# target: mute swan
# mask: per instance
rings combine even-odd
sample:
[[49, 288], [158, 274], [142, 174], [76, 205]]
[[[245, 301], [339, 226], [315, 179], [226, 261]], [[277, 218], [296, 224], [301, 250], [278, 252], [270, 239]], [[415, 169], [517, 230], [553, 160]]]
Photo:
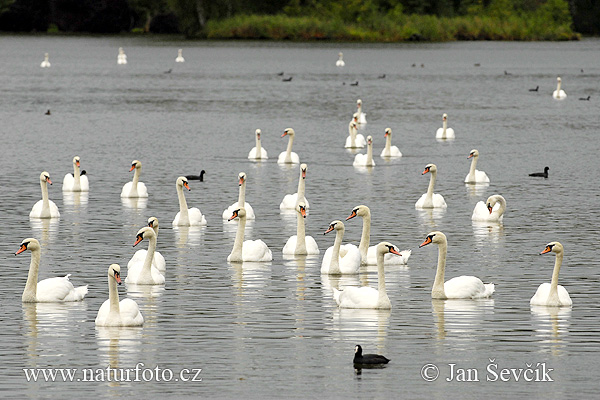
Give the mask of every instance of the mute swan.
[[191, 190], [185, 177], [181, 176], [177, 178], [176, 184], [176, 188], [179, 202], [180, 210], [176, 215], [172, 223], [173, 226], [202, 226], [208, 224], [204, 216], [198, 208], [194, 207], [188, 209], [183, 190], [184, 187], [189, 190]]
[[306, 204], [301, 200], [296, 206], [297, 216], [297, 234], [288, 239], [283, 249], [283, 254], [300, 255], [314, 255], [319, 254], [318, 246], [315, 240], [312, 236], [305, 236], [305, 224], [304, 220], [306, 217]]
[[297, 192], [292, 194], [286, 194], [280, 204], [280, 210], [295, 210], [297, 205], [300, 201], [304, 202], [306, 209], [310, 208], [308, 201], [305, 196], [305, 180], [306, 178], [307, 164], [300, 164], [300, 174]]
[[229, 221], [233, 211], [234, 211], [242, 206], [245, 210], [246, 214], [245, 220], [255, 220], [255, 214], [251, 205], [245, 201], [245, 192], [247, 176], [243, 171], [238, 174], [238, 182], [239, 188], [238, 201], [234, 203], [226, 209], [224, 211], [222, 214], [222, 218]]
[[336, 62], [336, 66], [339, 67], [344, 67], [345, 65], [345, 63], [343, 59], [343, 53], [341, 52], [339, 52], [338, 55], [339, 58], [338, 59]]
[[455, 134], [453, 129], [451, 128], [447, 128], [447, 115], [445, 112], [443, 115], [443, 126], [436, 131], [436, 139], [453, 139], [455, 138]]
[[31, 261], [28, 276], [22, 298], [22, 302], [64, 302], [79, 301], [83, 299], [88, 291], [87, 285], [75, 288], [69, 280], [70, 273], [63, 277], [48, 278], [38, 282], [38, 275], [41, 256], [41, 247], [38, 241], [34, 238], [28, 238], [23, 240], [18, 251], [14, 254], [17, 255], [27, 250], [31, 251]]
[[553, 98], [557, 100], [564, 100], [567, 96], [567, 95], [564, 90], [561, 89], [561, 87], [562, 81], [560, 77], [557, 77], [557, 88], [553, 93]]
[[456, 277], [444, 282], [447, 248], [447, 241], [446, 236], [441, 232], [435, 231], [428, 234], [425, 240], [419, 247], [422, 247], [431, 243], [438, 244], [438, 259], [437, 270], [434, 283], [432, 289], [432, 299], [473, 299], [490, 297], [494, 293], [495, 287], [494, 283], [484, 284], [479, 278], [472, 276], [462, 276]]
[[49, 61], [49, 53], [45, 53], [44, 58], [40, 65], [41, 68], [47, 68], [51, 67], [51, 63]]
[[81, 174], [80, 169], [80, 157], [76, 155], [73, 159], [74, 174], [68, 173], [66, 174], [63, 180], [62, 190], [76, 192], [89, 191], [89, 182], [87, 176]]
[[137, 326], [143, 326], [144, 319], [140, 312], [137, 304], [134, 300], [127, 298], [120, 301], [118, 293], [117, 284], [121, 285], [120, 270], [119, 264], [111, 264], [108, 269], [109, 299], [104, 301], [99, 310], [95, 322], [96, 326], [128, 327]]
[[377, 309], [391, 309], [391, 303], [386, 293], [384, 267], [384, 255], [390, 253], [398, 255], [399, 253], [396, 247], [392, 244], [388, 242], [382, 242], [377, 245], [378, 288], [378, 290], [368, 286], [358, 287], [345, 287], [342, 291], [333, 288], [333, 295], [336, 302], [340, 308], [354, 308]]
[[234, 210], [230, 219], [231, 220], [239, 217], [239, 221], [236, 235], [232, 251], [227, 258], [227, 261], [234, 262], [241, 262], [248, 261], [263, 262], [272, 260], [272, 252], [262, 240], [248, 240], [244, 241], [246, 218], [246, 212], [244, 208], [241, 208]]
[[323, 258], [321, 268], [321, 273], [324, 274], [338, 275], [343, 274], [358, 274], [361, 261], [360, 252], [356, 246], [352, 244], [341, 245], [344, 235], [345, 227], [342, 221], [337, 220], [332, 222], [324, 233], [324, 235], [334, 230], [336, 231], [336, 237], [333, 246], [329, 247], [326, 251]]
[[386, 128], [384, 137], [386, 138], [386, 144], [380, 155], [380, 157], [384, 158], [389, 157], [394, 158], [398, 157], [402, 157], [402, 153], [399, 150], [397, 146], [392, 146], [391, 144], [392, 132], [391, 128]]
[[346, 140], [345, 148], [364, 148], [366, 144], [366, 141], [363, 135], [358, 133], [357, 118], [353, 117], [349, 124], [349, 135]]
[[430, 182], [428, 188], [427, 193], [423, 194], [420, 198], [415, 204], [415, 208], [447, 208], [447, 205], [442, 195], [433, 193], [435, 183], [437, 175], [437, 168], [435, 164], [428, 164], [422, 174], [431, 173]]
[[356, 154], [353, 164], [353, 166], [358, 167], [373, 167], [376, 165], [373, 159], [373, 145], [371, 136], [367, 136], [367, 154]]
[[547, 165], [544, 169], [544, 172], [540, 172], [534, 173], [529, 174], [529, 176], [534, 177], [541, 177], [548, 178], [548, 174], [549, 168]]
[[178, 49], [178, 55], [175, 60], [178, 63], [182, 63], [186, 61], [182, 55], [182, 49]]
[[132, 181], [125, 184], [122, 189], [121, 196], [123, 198], [147, 198], [148, 194], [146, 186], [143, 182], [139, 182], [139, 178], [141, 171], [142, 167], [142, 163], [138, 160], [134, 160], [131, 165], [130, 172], [135, 169], [134, 176]]
[[293, 128], [287, 128], [284, 132], [281, 137], [288, 136], [289, 138], [286, 152], [280, 153], [278, 159], [278, 164], [288, 164], [299, 163], [299, 156], [294, 152], [292, 152], [292, 148], [295, 132]]
[[[478, 221], [501, 222], [503, 218], [503, 215], [506, 209], [506, 201], [503, 196], [499, 195], [493, 195], [487, 198], [486, 203], [479, 201], [476, 205], [473, 212], [472, 217], [472, 221]], [[499, 205], [496, 207], [494, 206]]]
[[558, 276], [562, 264], [564, 253], [564, 248], [560, 242], [552, 242], [547, 244], [544, 250], [539, 254], [545, 254], [551, 252], [556, 254], [555, 264], [553, 273], [551, 283], [544, 283], [539, 286], [536, 292], [530, 301], [530, 305], [536, 305], [556, 307], [563, 306], [572, 306], [572, 301], [566, 289], [562, 285], [558, 285]]
[[[147, 249], [140, 249], [134, 253], [128, 264], [128, 270], [133, 265], [138, 264], [143, 265], [147, 254]], [[155, 252], [152, 262], [152, 267], [158, 269], [158, 271], [164, 274], [166, 270], [166, 263], [164, 258], [160, 252], [156, 251]], [[158, 219], [155, 217], [150, 217], [148, 220], [148, 227], [150, 227], [154, 230], [156, 238], [158, 237], [159, 225]]]
[[[361, 255], [361, 265], [377, 265], [377, 245], [369, 246], [370, 242], [371, 220], [371, 213], [369, 208], [365, 205], [359, 205], [354, 208], [349, 216], [345, 220], [349, 220], [357, 216], [362, 217], [363, 222], [363, 226], [361, 240], [359, 246], [359, 251]], [[411, 254], [411, 250], [405, 250], [399, 253], [400, 257], [389, 253], [384, 255], [384, 265], [406, 265]]]
[[51, 183], [49, 184], [52, 185], [48, 172], [45, 171], [40, 174], [40, 183], [42, 194], [42, 199], [35, 203], [29, 215], [30, 218], [59, 218], [60, 214], [58, 208], [55, 203], [48, 198], [48, 192], [47, 183]]
[[253, 147], [250, 151], [248, 155], [248, 159], [251, 160], [259, 160], [268, 159], [268, 155], [266, 150], [261, 146], [261, 129], [256, 129], [255, 133], [256, 143], [255, 147]]
[[362, 347], [359, 345], [355, 345], [355, 353], [353, 361], [354, 364], [368, 364], [372, 365], [377, 364], [386, 364], [391, 360], [382, 355], [374, 354], [362, 354]]
[[[367, 123], [366, 118], [366, 113], [362, 113], [362, 100], [358, 98], [357, 103], [357, 111], [354, 115], [357, 119], [357, 124], [362, 125], [360, 124], [365, 124]], [[358, 83], [359, 82], [355, 83], [358, 84]]]
[[127, 57], [122, 47], [119, 47], [119, 51], [117, 59], [117, 63], [120, 65], [124, 65], [127, 64]]
[[143, 263], [133, 262], [133, 258], [128, 264], [128, 273], [125, 282], [128, 283], [143, 285], [156, 285], [165, 283], [165, 277], [158, 269], [152, 266], [152, 262], [154, 257], [157, 240], [156, 234], [152, 228], [147, 226], [142, 228], [137, 232], [134, 247], [144, 239], [148, 239], [149, 243], [147, 252]]
[[479, 156], [478, 150], [472, 149], [467, 159], [472, 158], [471, 167], [470, 165], [470, 170], [464, 181], [466, 183], [476, 184], [479, 183], [489, 183], [490, 181], [486, 173], [483, 171], [476, 170], [476, 167]]

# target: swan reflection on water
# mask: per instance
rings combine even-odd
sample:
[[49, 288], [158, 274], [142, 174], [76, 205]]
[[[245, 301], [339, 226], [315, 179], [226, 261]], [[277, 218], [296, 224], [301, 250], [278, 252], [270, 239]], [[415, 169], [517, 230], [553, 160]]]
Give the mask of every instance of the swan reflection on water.
[[72, 207], [76, 210], [81, 206], [85, 206], [88, 204], [89, 196], [89, 192], [71, 192], [63, 191], [63, 201], [64, 205]]
[[187, 246], [197, 246], [201, 243], [206, 226], [173, 226], [172, 228], [175, 233], [178, 248], [183, 248]]
[[465, 183], [465, 186], [467, 194], [472, 198], [478, 198], [483, 197], [489, 186], [489, 183]]
[[[531, 305], [531, 313], [535, 331], [534, 336], [538, 339], [540, 343], [549, 345], [549, 350], [556, 355], [560, 353], [562, 349], [566, 347], [566, 343], [562, 343], [562, 337], [568, 335], [569, 331], [571, 312], [571, 306], [555, 307], [535, 305]], [[546, 351], [544, 349], [539, 351]]]
[[437, 227], [438, 225], [436, 220], [439, 220], [444, 217], [446, 213], [446, 209], [436, 208], [432, 209], [416, 209], [417, 213], [422, 225], [425, 225], [425, 227], [432, 228]]
[[[143, 327], [110, 327], [96, 326], [96, 336], [98, 347], [98, 368], [106, 369], [106, 365], [112, 368], [128, 368], [135, 365], [139, 362], [140, 353], [142, 348], [142, 341]], [[120, 386], [120, 381], [126, 380], [126, 376], [119, 380], [120, 375], [116, 375], [116, 379], [107, 380], [110, 386]]]
[[479, 340], [476, 335], [473, 335], [473, 330], [484, 325], [484, 316], [494, 314], [494, 299], [488, 298], [486, 299], [452, 299], [446, 300], [432, 299], [432, 312], [435, 321], [438, 340], [450, 339], [456, 342], [458, 348], [462, 342], [466, 346], [471, 342]]
[[56, 218], [48, 218], [46, 219], [30, 219], [29, 221], [33, 232], [33, 236], [40, 239], [40, 243], [43, 248], [47, 246], [48, 242], [55, 239], [58, 233], [60, 219]]
[[121, 197], [121, 201], [123, 206], [130, 209], [136, 209], [134, 210], [144, 209], [147, 207], [148, 199], [147, 197], [143, 198], [142, 197], [136, 198], [131, 198]]
[[391, 315], [391, 310], [387, 309], [361, 309], [337, 308], [332, 311], [332, 329], [336, 335], [335, 337], [341, 340], [345, 340], [363, 343], [367, 343], [367, 347], [383, 347], [389, 326], [389, 319]]
[[497, 244], [504, 236], [504, 227], [502, 223], [496, 222], [476, 221], [472, 221], [473, 232], [475, 240], [480, 244], [487, 241]]

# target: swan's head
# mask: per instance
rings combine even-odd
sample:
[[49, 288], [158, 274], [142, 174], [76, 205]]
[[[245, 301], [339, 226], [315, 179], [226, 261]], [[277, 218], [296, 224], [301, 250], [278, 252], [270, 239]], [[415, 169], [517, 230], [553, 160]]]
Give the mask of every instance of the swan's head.
[[43, 171], [40, 175], [40, 181], [42, 182], [46, 182], [52, 185], [52, 181], [51, 180], [48, 172], [47, 171]]
[[354, 208], [351, 213], [350, 216], [345, 219], [349, 220], [357, 216], [363, 217], [370, 216], [370, 208], [365, 205], [359, 205]]
[[338, 55], [341, 60], [343, 56], [343, 53], [341, 52], [339, 52]]
[[284, 132], [281, 137], [288, 136], [292, 137], [296, 134], [295, 133], [294, 129], [290, 128], [288, 128], [284, 130]]
[[359, 99], [357, 101], [357, 108], [360, 108], [362, 105], [362, 101], [363, 100]]
[[331, 222], [328, 228], [324, 233], [325, 234], [326, 234], [334, 230], [343, 232], [345, 229], [345, 227], [342, 221], [338, 220], [336, 220]]
[[125, 50], [121, 47], [119, 47], [118, 51], [120, 52], [118, 53], [123, 53], [124, 51]]
[[504, 199], [502, 196], [498, 195], [493, 195], [487, 198], [486, 205], [488, 209], [490, 214], [492, 213], [494, 207], [501, 199], [504, 200]]
[[155, 217], [150, 217], [148, 220], [148, 225], [146, 226], [153, 228], [157, 228], [159, 227], [159, 223], [157, 218]]
[[147, 226], [142, 228], [137, 232], [136, 236], [136, 240], [132, 247], [134, 247], [142, 241], [142, 240], [147, 239], [154, 237], [155, 237], [155, 234], [153, 229]]
[[429, 233], [424, 241], [419, 247], [420, 248], [429, 244], [432, 243], [438, 244], [447, 243], [447, 241], [446, 237], [443, 233], [438, 231], [434, 231]]
[[300, 165], [302, 179], [304, 179], [306, 178], [307, 164], [304, 163]]
[[368, 145], [372, 145], [372, 136], [368, 135], [370, 136], [367, 136], [367, 143]]
[[306, 210], [306, 204], [302, 201], [298, 203], [296, 207], [296, 211], [298, 211], [305, 219], [307, 215]]
[[444, 113], [443, 116], [443, 121], [447, 121], [447, 117], [448, 117], [446, 113]]
[[477, 158], [479, 155], [479, 154], [478, 150], [474, 149], [469, 153], [469, 157], [468, 155], [467, 159], [473, 158]]
[[19, 248], [17, 252], [15, 252], [15, 256], [27, 250], [33, 251], [36, 250], [40, 250], [40, 244], [38, 240], [34, 238], [25, 238], [21, 243]]
[[358, 117], [357, 113], [354, 113], [353, 116], [353, 122], [356, 124], [358, 121]]
[[140, 169], [141, 171], [142, 163], [138, 160], [133, 160], [131, 165], [130, 172], [134, 170], [135, 169]]
[[178, 54], [181, 55], [182, 55], [182, 49], [178, 49]]
[[388, 242], [381, 242], [377, 245], [376, 249], [377, 253], [384, 254], [390, 253], [393, 254], [397, 255], [401, 255], [397, 247], [392, 244]]
[[45, 59], [48, 59], [49, 57], [49, 53], [45, 53], [44, 57], [45, 55]]
[[545, 248], [540, 254], [545, 254], [551, 252], [558, 254], [563, 253], [563, 247], [561, 243], [556, 241], [555, 242], [551, 242], [547, 244]]
[[108, 269], [108, 276], [115, 279], [115, 280], [120, 286], [122, 283], [120, 276], [120, 265], [115, 263], [116, 264], [111, 264]]
[[239, 218], [241, 219], [246, 217], [246, 212], [244, 208], [243, 207], [235, 210], [234, 209], [232, 216], [227, 220], [230, 221], [236, 219], [234, 218]]
[[181, 177], [178, 177], [176, 183], [177, 187], [184, 187], [189, 190], [191, 190], [189, 186], [187, 178], [183, 176], [179, 176]]
[[256, 129], [255, 134], [257, 139], [260, 140], [261, 133], [262, 133], [261, 129]]
[[238, 185], [240, 186], [244, 184], [246, 180], [246, 174], [244, 172], [240, 172], [238, 176]]
[[434, 164], [427, 164], [422, 174], [423, 175], [427, 173], [436, 173], [437, 171], [437, 166]]
[[386, 128], [385, 131], [384, 137], [391, 136], [392, 132], [391, 128]]
[[80, 158], [79, 156], [75, 156], [73, 159], [73, 164], [77, 166], [78, 167], [80, 167]]
[[349, 125], [350, 129], [352, 129], [356, 130], [357, 128], [357, 118], [355, 115], [351, 121], [350, 121]]
[[559, 77], [557, 77], [557, 82], [560, 83], [562, 82], [562, 79]]

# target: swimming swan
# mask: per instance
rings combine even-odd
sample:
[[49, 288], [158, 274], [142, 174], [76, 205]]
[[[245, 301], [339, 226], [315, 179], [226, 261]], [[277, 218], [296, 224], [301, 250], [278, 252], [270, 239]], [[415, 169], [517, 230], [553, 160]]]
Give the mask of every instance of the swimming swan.
[[479, 157], [479, 153], [477, 149], [472, 149], [467, 159], [472, 158], [472, 160], [469, 173], [465, 178], [464, 182], [472, 184], [483, 183], [489, 183], [490, 181], [487, 175], [484, 171], [480, 171], [476, 169], [477, 162]]
[[373, 159], [373, 142], [371, 136], [367, 136], [367, 154], [356, 154], [354, 159], [353, 166], [358, 167], [373, 167], [376, 165]]
[[558, 277], [560, 269], [561, 268], [564, 254], [564, 248], [560, 242], [552, 242], [547, 244], [544, 250], [539, 254], [545, 254], [551, 252], [555, 253], [556, 256], [554, 269], [551, 281], [551, 283], [544, 283], [539, 286], [536, 292], [530, 301], [530, 305], [536, 305], [556, 307], [563, 306], [572, 306], [572, 301], [566, 289], [562, 285], [558, 285]]
[[366, 144], [366, 141], [363, 135], [358, 133], [357, 118], [353, 117], [349, 124], [349, 135], [346, 139], [345, 148], [364, 148]]
[[503, 215], [506, 209], [506, 201], [503, 196], [499, 195], [493, 195], [487, 198], [485, 204], [483, 201], [479, 201], [476, 205], [473, 212], [472, 216], [472, 220], [475, 221], [501, 222], [503, 218]]
[[48, 193], [48, 189], [47, 184], [53, 185], [48, 172], [45, 171], [40, 174], [40, 183], [42, 194], [42, 199], [35, 203], [29, 215], [30, 218], [60, 218], [60, 214], [57, 206], [53, 201], [49, 200]]
[[245, 192], [247, 176], [243, 171], [238, 174], [238, 184], [239, 186], [238, 201], [234, 203], [222, 212], [222, 218], [229, 221], [233, 211], [243, 206], [246, 212], [246, 220], [255, 220], [255, 214], [251, 205], [245, 201]]
[[380, 155], [380, 157], [385, 158], [393, 158], [402, 157], [402, 153], [400, 151], [397, 146], [392, 146], [391, 144], [392, 132], [391, 128], [386, 128], [384, 137], [386, 138], [386, 144]]
[[286, 194], [283, 199], [279, 206], [280, 210], [295, 210], [298, 202], [302, 201], [305, 205], [305, 208], [309, 209], [309, 203], [305, 196], [305, 184], [307, 168], [307, 165], [303, 163], [300, 166], [300, 174], [297, 192], [292, 194]]
[[266, 150], [261, 146], [261, 129], [256, 129], [255, 134], [255, 138], [256, 142], [255, 146], [250, 151], [248, 155], [248, 159], [256, 161], [264, 160], [268, 159], [268, 155]]
[[142, 228], [137, 232], [134, 247], [142, 241], [147, 238], [149, 243], [147, 252], [143, 263], [132, 262], [132, 260], [128, 264], [128, 270], [125, 282], [128, 283], [143, 285], [156, 285], [165, 283], [165, 277], [158, 269], [152, 266], [157, 240], [154, 230], [150, 227], [147, 226]]
[[455, 138], [455, 134], [453, 129], [447, 127], [447, 117], [448, 117], [446, 113], [444, 113], [443, 116], [443, 126], [436, 131], [436, 139], [453, 139]]
[[[164, 274], [166, 270], [166, 263], [164, 258], [160, 252], [156, 251], [155, 252], [152, 262], [152, 267], [157, 268], [160, 273]], [[141, 249], [136, 251], [130, 260], [128, 264], [128, 268], [130, 268], [130, 265], [139, 264], [143, 265], [146, 257], [147, 251], [146, 249]], [[148, 226], [153, 229], [157, 238], [158, 238], [159, 224], [157, 217], [150, 217], [148, 220]]]
[[306, 206], [304, 202], [300, 201], [296, 206], [297, 216], [297, 234], [288, 239], [283, 249], [283, 254], [292, 255], [314, 255], [319, 254], [318, 246], [315, 240], [312, 236], [305, 236], [305, 224], [304, 220], [306, 217]]
[[178, 55], [175, 60], [178, 63], [182, 63], [186, 61], [182, 55], [182, 49], [178, 49]]
[[51, 67], [51, 63], [49, 61], [49, 53], [45, 53], [44, 58], [40, 65], [41, 68], [47, 68]]
[[110, 264], [108, 272], [109, 299], [105, 300], [98, 311], [95, 321], [96, 326], [126, 327], [143, 326], [144, 319], [140, 312], [137, 304], [134, 300], [127, 298], [120, 301], [118, 293], [117, 284], [121, 285], [120, 270], [119, 264]]
[[73, 174], [68, 173], [64, 176], [62, 190], [67, 191], [78, 192], [89, 191], [89, 184], [88, 177], [84, 175], [81, 175], [80, 168], [80, 157], [76, 155], [73, 159], [73, 166], [74, 170]]
[[360, 125], [365, 124], [367, 123], [366, 118], [366, 113], [363, 113], [362, 110], [362, 101], [363, 100], [359, 99], [357, 101], [357, 111], [354, 115], [357, 119], [357, 123]]
[[177, 178], [176, 187], [180, 209], [180, 210], [176, 215], [172, 223], [172, 226], [202, 226], [207, 224], [205, 217], [198, 208], [194, 207], [188, 209], [187, 204], [183, 190], [184, 187], [189, 190], [191, 190], [185, 177], [181, 176]]
[[447, 208], [447, 205], [442, 195], [433, 192], [436, 180], [437, 174], [437, 168], [435, 164], [428, 164], [425, 168], [422, 174], [430, 173], [431, 175], [427, 193], [423, 194], [420, 198], [415, 204], [415, 208], [429, 209], [432, 208]]
[[322, 260], [321, 270], [321, 274], [339, 275], [344, 274], [358, 274], [361, 261], [360, 252], [356, 246], [352, 244], [341, 245], [344, 235], [345, 227], [342, 221], [337, 220], [332, 222], [324, 233], [325, 234], [335, 230], [336, 234], [334, 245], [329, 247], [326, 251]]
[[130, 172], [135, 170], [133, 180], [130, 182], [128, 182], [123, 186], [121, 194], [121, 198], [148, 198], [148, 192], [146, 186], [143, 182], [139, 182], [139, 178], [141, 173], [142, 163], [138, 160], [133, 160], [131, 165]]
[[344, 67], [345, 65], [345, 63], [343, 59], [343, 53], [341, 52], [339, 52], [338, 55], [339, 58], [338, 59], [336, 62], [336, 66], [339, 67]]
[[233, 248], [230, 254], [227, 258], [227, 261], [232, 262], [241, 262], [248, 261], [263, 262], [272, 260], [272, 252], [262, 240], [248, 240], [244, 241], [246, 218], [246, 212], [244, 208], [241, 208], [234, 210], [230, 219], [231, 220], [239, 217], [239, 221]]
[[567, 95], [564, 90], [561, 89], [561, 87], [562, 81], [560, 77], [557, 77], [557, 88], [553, 93], [553, 95], [552, 95], [555, 100], [564, 100], [567, 96]]
[[288, 136], [289, 138], [287, 148], [285, 152], [281, 152], [278, 157], [278, 164], [289, 164], [300, 163], [298, 154], [292, 151], [292, 147], [295, 135], [295, 131], [291, 128], [287, 128], [281, 136], [281, 137]]

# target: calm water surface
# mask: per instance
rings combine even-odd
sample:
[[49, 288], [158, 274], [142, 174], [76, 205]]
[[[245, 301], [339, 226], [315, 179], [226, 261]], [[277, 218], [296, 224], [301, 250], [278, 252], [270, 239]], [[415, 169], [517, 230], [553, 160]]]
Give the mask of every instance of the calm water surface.
[[[406, 398], [443, 397], [478, 399], [498, 393], [507, 398], [561, 398], [596, 395], [600, 341], [598, 246], [598, 118], [600, 40], [567, 43], [465, 43], [393, 45], [202, 43], [139, 38], [46, 38], [9, 36], [0, 38], [1, 219], [0, 244], [4, 274], [0, 287], [2, 333], [0, 384], [3, 396], [27, 398], [77, 396], [95, 398], [158, 396], [226, 398], [389, 398], [403, 393]], [[285, 194], [297, 191], [298, 167], [282, 168], [275, 161], [288, 142], [279, 137], [286, 127], [296, 128], [295, 150], [308, 165], [306, 195], [311, 205], [306, 232], [316, 238], [322, 254], [335, 238], [321, 235], [333, 219], [345, 219], [355, 205], [368, 204], [373, 214], [371, 243], [387, 240], [414, 251], [407, 267], [387, 267], [386, 282], [393, 309], [389, 311], [337, 309], [331, 287], [378, 284], [372, 267], [355, 277], [333, 278], [320, 276], [320, 257], [285, 260], [280, 252], [288, 237], [295, 234], [295, 216], [280, 215], [278, 205]], [[166, 285], [159, 287], [120, 286], [120, 296], [136, 299], [146, 320], [142, 329], [98, 329], [93, 324], [98, 309], [107, 296], [106, 271], [109, 264], [119, 262], [125, 275], [136, 232], [153, 215], [162, 223], [157, 246], [167, 260]], [[171, 368], [177, 378], [180, 369], [202, 368], [201, 382], [89, 382], [59, 383], [27, 382], [22, 368], [133, 368], [139, 362], [150, 368]], [[13, 256], [23, 238], [34, 236], [43, 243], [40, 279], [70, 273], [74, 285], [89, 284], [89, 295], [76, 304], [21, 304], [30, 255]], [[479, 301], [431, 301], [430, 292], [437, 261], [437, 247], [417, 248], [431, 230], [442, 230], [449, 238], [447, 278], [469, 273], [497, 285], [493, 298]], [[228, 265], [236, 225], [224, 224], [220, 213], [237, 199], [237, 175], [242, 170], [248, 174], [247, 197], [258, 218], [248, 225], [247, 238], [262, 238], [274, 252], [272, 263]], [[555, 257], [537, 255], [552, 240], [562, 241], [566, 256], [560, 279], [573, 298], [573, 308], [531, 309], [528, 302], [540, 283], [550, 280]], [[343, 148], [348, 123], [360, 97], [369, 122], [362, 133], [374, 136], [376, 167], [369, 171], [352, 168], [353, 155]], [[201, 208], [209, 223], [204, 229], [170, 228], [177, 210], [176, 177], [206, 169], [205, 182], [191, 181], [187, 205]], [[486, 382], [489, 363], [496, 370], [544, 364], [554, 382]], [[507, 198], [508, 208], [502, 225], [473, 226], [470, 217], [476, 202], [498, 193]], [[46, 169], [54, 181], [49, 194], [61, 211], [60, 221], [29, 221], [29, 210], [40, 197], [39, 174]], [[437, 190], [449, 205], [444, 213], [417, 212], [413, 204], [426, 189], [430, 177], [420, 175], [426, 163], [438, 164]], [[142, 180], [149, 189], [148, 201], [122, 202], [119, 196], [133, 158], [143, 161]], [[90, 179], [90, 195], [62, 195], [61, 185], [77, 154]], [[355, 371], [351, 361], [355, 344], [393, 359], [386, 368]], [[490, 175], [491, 185], [473, 188], [462, 184], [471, 162], [465, 158], [474, 147], [481, 153], [478, 168]], [[405, 156], [395, 161], [379, 159], [385, 127], [393, 128], [393, 140]], [[270, 160], [258, 164], [246, 160], [258, 127]], [[477, 371], [479, 382], [449, 382], [452, 364]], [[434, 140], [444, 111], [457, 135], [452, 143]], [[358, 244], [362, 224], [356, 219], [347, 222], [345, 240]], [[436, 364], [441, 376], [433, 383], [421, 378], [423, 365]], [[560, 74], [568, 99], [559, 103], [550, 97]], [[124, 46], [130, 64], [116, 65], [117, 47]], [[527, 174], [550, 166], [550, 179], [529, 178]], [[50, 53], [51, 69], [40, 69], [44, 51]], [[338, 70], [334, 65], [341, 49], [347, 66]], [[181, 46], [186, 63], [173, 62]], [[294, 80], [286, 84], [277, 73], [283, 71]]]

